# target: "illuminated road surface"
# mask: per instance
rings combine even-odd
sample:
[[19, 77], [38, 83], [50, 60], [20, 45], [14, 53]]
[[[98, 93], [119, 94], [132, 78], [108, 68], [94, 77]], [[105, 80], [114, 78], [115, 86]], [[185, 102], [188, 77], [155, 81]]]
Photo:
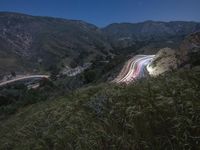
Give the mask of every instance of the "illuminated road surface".
[[155, 55], [136, 55], [136, 56], [129, 60], [124, 66], [120, 73], [117, 77], [113, 82], [116, 83], [126, 83], [128, 84], [136, 80], [145, 76], [147, 72], [146, 67], [152, 60], [153, 59]]
[[44, 78], [49, 78], [49, 76], [47, 75], [30, 75], [28, 76], [20, 77], [18, 78], [6, 81], [0, 83], [0, 87], [3, 86], [8, 85], [6, 84], [10, 84], [15, 82], [20, 81], [31, 79]]

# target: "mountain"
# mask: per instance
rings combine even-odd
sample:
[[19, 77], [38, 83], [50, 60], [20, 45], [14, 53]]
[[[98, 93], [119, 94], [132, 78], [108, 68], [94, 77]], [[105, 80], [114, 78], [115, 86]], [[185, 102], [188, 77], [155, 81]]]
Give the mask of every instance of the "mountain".
[[200, 30], [200, 23], [194, 22], [175, 21], [173, 22], [161, 22], [149, 21], [145, 21], [147, 22], [137, 23], [116, 23], [106, 26], [108, 27], [103, 28], [104, 33], [105, 32], [109, 39], [114, 40], [122, 41], [125, 40], [131, 40], [135, 41], [137, 40], [141, 41], [148, 40], [157, 40], [161, 38], [162, 39], [167, 39], [170, 37], [184, 36], [196, 31]]
[[46, 69], [47, 69], [53, 65], [63, 65], [68, 64], [74, 60], [78, 60], [77, 64], [81, 63], [85, 61], [90, 61], [97, 55], [104, 55], [108, 53], [110, 48], [109, 44], [105, 42], [104, 37], [99, 29], [95, 26], [82, 21], [73, 20], [69, 20], [47, 17], [33, 17], [33, 16], [15, 13], [10, 13], [2, 12], [0, 15], [0, 52], [1, 70], [12, 69], [16, 68], [37, 69], [40, 65]]
[[[37, 88], [32, 89], [22, 82], [17, 83], [0, 88], [0, 149], [4, 150], [11, 149], [19, 150], [24, 149], [53, 149], [57, 150], [66, 149], [94, 149], [98, 150], [117, 149], [133, 149], [137, 150], [146, 149], [173, 149], [177, 150], [188, 149], [200, 149], [199, 132], [200, 134], [200, 103], [199, 99], [200, 95], [200, 32], [193, 32], [199, 30], [199, 24], [191, 22], [179, 22], [183, 26], [179, 33], [175, 28], [178, 28], [176, 23], [162, 23], [161, 27], [157, 22], [147, 22], [136, 24], [127, 24], [131, 27], [117, 28], [115, 33], [107, 30], [113, 25], [101, 29], [93, 25], [81, 21], [69, 20], [47, 17], [35, 17], [23, 14], [9, 13], [0, 13], [0, 75], [10, 71], [33, 72], [46, 72], [63, 68], [69, 65], [75, 70], [80, 67], [73, 67], [87, 62], [92, 62], [91, 66], [76, 76], [61, 76], [55, 80], [51, 74], [51, 80], [41, 79], [38, 84]], [[121, 85], [103, 81], [111, 81], [115, 74], [119, 72], [124, 62], [137, 53], [141, 54], [148, 53], [152, 53], [157, 54], [150, 65], [156, 72], [155, 77], [148, 76], [144, 78], [137, 80], [132, 84], [126, 85]], [[134, 62], [128, 67], [139, 71], [144, 65]], [[128, 31], [133, 26], [139, 26], [133, 31]], [[168, 24], [175, 24], [167, 28]], [[164, 72], [167, 72], [159, 76], [158, 75]], [[15, 76], [14, 72], [11, 73]]]
[[148, 41], [148, 44], [143, 47], [139, 52], [140, 53], [153, 54], [157, 52], [160, 48], [169, 47], [174, 49], [178, 47], [180, 43], [184, 38], [187, 35], [196, 31], [200, 31], [200, 23], [194, 22], [188, 22], [180, 21], [168, 22], [146, 21], [145, 22], [139, 23], [116, 23], [106, 26], [108, 27], [103, 28], [103, 31], [106, 35], [113, 47], [120, 47], [123, 49], [128, 47], [132, 48], [133, 47], [135, 42], [138, 41]]
[[107, 61], [107, 57], [111, 58], [114, 56], [123, 54], [128, 55], [132, 53], [156, 53], [159, 49], [167, 46], [171, 48], [177, 48], [180, 42], [187, 35], [200, 29], [200, 23], [192, 22], [160, 22], [148, 21], [140, 23], [129, 23], [111, 24], [104, 28], [99, 28], [94, 25], [78, 20], [69, 20], [58, 18], [33, 16], [24, 14], [5, 12], [0, 12], [0, 75], [4, 75], [9, 73], [12, 71], [23, 73], [29, 73], [38, 72], [36, 73], [46, 72], [54, 70], [59, 70], [68, 67], [74, 67], [99, 60]]

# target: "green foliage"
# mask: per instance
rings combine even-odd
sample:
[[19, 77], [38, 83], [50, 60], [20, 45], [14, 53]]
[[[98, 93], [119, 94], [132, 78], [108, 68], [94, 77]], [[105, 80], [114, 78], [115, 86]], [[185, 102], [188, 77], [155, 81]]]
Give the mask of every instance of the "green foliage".
[[66, 96], [50, 101], [40, 102], [25, 108], [9, 118], [0, 122], [0, 149], [59, 149], [89, 149], [104, 150], [108, 149], [119, 150], [130, 149], [137, 150], [154, 149], [167, 150], [200, 149], [200, 84], [200, 72], [196, 72], [192, 71], [183, 71], [172, 73], [156, 78], [150, 78], [146, 80], [141, 80], [129, 86], [101, 84], [97, 86], [93, 86], [77, 90]]
[[96, 70], [86, 70], [84, 73], [85, 82], [88, 83], [92, 82], [96, 79], [96, 75], [97, 75], [95, 71]]
[[52, 80], [56, 80], [57, 79], [57, 75], [58, 75], [60, 70], [56, 65], [52, 65], [49, 69], [50, 73], [50, 77]]
[[40, 84], [40, 88], [38, 89], [27, 89], [27, 87], [23, 84], [18, 84], [14, 86], [4, 88], [0, 90], [0, 118], [5, 118], [9, 115], [13, 114], [14, 113], [21, 108], [26, 107], [24, 106], [30, 105], [36, 103], [40, 101], [44, 101], [51, 97], [53, 93], [50, 92], [55, 92], [56, 90], [52, 83], [48, 81], [42, 80]]
[[197, 49], [193, 49], [193, 52], [189, 53], [190, 60], [188, 61], [190, 62], [192, 66], [196, 66], [200, 65], [200, 48], [195, 48]]
[[111, 59], [109, 63], [104, 66], [102, 70], [103, 73], [106, 73], [110, 71], [114, 68], [118, 67], [119, 65], [124, 63], [127, 58], [125, 56], [121, 55], [118, 55], [116, 56], [112, 59]]
[[92, 63], [91, 67], [86, 70], [81, 74], [83, 78], [82, 79], [86, 84], [91, 83], [89, 84], [94, 83], [92, 84], [101, 83], [107, 81], [109, 77], [114, 76], [118, 73], [124, 63], [124, 61], [128, 58], [123, 55], [117, 55], [113, 58], [109, 58], [111, 57], [104, 58], [100, 56], [97, 56], [95, 61]]

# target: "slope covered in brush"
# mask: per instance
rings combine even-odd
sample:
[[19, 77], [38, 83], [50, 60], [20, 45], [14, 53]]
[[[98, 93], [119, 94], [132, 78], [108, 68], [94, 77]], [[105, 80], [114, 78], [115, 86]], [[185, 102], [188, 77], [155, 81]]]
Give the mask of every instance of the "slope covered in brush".
[[27, 106], [5, 120], [0, 120], [0, 149], [90, 149], [177, 149], [200, 149], [199, 139], [200, 129], [199, 122], [200, 116], [200, 74], [198, 66], [189, 71], [178, 71], [154, 78], [138, 81], [134, 85], [122, 86], [103, 84], [80, 89], [66, 96], [58, 98], [54, 100], [41, 102]]

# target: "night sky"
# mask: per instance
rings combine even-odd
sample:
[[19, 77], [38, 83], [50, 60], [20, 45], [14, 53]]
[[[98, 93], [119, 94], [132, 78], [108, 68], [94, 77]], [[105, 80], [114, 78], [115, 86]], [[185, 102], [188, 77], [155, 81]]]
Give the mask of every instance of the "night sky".
[[101, 27], [107, 25], [111, 23], [122, 22], [139, 22], [147, 20], [164, 21], [172, 21], [176, 20], [185, 21], [200, 21], [200, 0], [0, 0], [0, 11], [7, 11], [24, 13], [33, 15], [42, 16], [48, 16], [59, 17], [68, 19], [72, 19], [83, 20], [94, 24]]

